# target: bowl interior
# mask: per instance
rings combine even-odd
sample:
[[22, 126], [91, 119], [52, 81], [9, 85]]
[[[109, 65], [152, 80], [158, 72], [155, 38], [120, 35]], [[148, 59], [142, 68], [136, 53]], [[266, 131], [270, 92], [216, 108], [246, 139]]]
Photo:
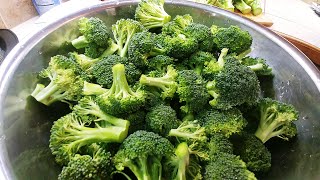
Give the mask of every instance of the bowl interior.
[[[311, 64], [309, 60], [285, 41], [261, 26], [232, 14], [212, 7], [181, 1], [166, 3], [165, 9], [172, 17], [176, 15], [191, 14], [196, 22], [210, 26], [214, 24], [221, 26], [237, 25], [249, 31], [253, 37], [253, 49], [250, 55], [265, 58], [274, 70], [275, 78], [271, 81], [260, 80], [264, 95], [270, 97], [293, 104], [300, 112], [300, 119], [296, 123], [298, 130], [298, 136], [290, 142], [273, 140], [267, 145], [272, 154], [272, 170], [265, 175], [265, 179], [320, 179], [320, 130], [320, 94], [315, 79], [319, 79], [319, 74]], [[55, 105], [49, 108], [36, 103], [34, 99], [29, 96], [36, 84], [37, 73], [48, 64], [50, 57], [59, 53], [64, 53], [57, 47], [65, 41], [74, 39], [78, 34], [76, 20], [81, 16], [96, 16], [104, 20], [109, 27], [121, 18], [133, 18], [136, 2], [122, 2], [118, 3], [107, 3], [84, 9], [80, 12], [74, 13], [54, 24], [47, 27], [46, 31], [37, 33], [26, 44], [18, 44], [14, 55], [10, 56], [12, 62], [9, 69], [2, 78], [2, 89], [0, 105], [1, 141], [3, 148], [1, 152], [1, 157], [2, 164], [6, 164], [2, 169], [6, 177], [13, 177], [11, 169], [14, 161], [20, 153], [28, 149], [40, 147], [48, 147], [49, 132], [53, 121], [67, 112], [68, 105]], [[38, 166], [45, 167], [36, 172], [31, 172], [25, 177], [35, 177], [32, 179], [56, 179], [60, 169], [52, 163], [43, 163]]]

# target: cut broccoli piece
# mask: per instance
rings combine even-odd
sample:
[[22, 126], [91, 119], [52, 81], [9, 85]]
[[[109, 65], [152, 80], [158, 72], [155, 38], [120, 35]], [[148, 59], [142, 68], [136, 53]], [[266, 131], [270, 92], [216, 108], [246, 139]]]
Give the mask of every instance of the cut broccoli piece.
[[185, 140], [201, 142], [205, 142], [207, 139], [204, 127], [201, 127], [197, 121], [185, 121], [181, 123], [178, 128], [170, 130], [168, 136], [173, 136], [181, 139], [187, 141]]
[[222, 111], [223, 110], [220, 110], [210, 109], [199, 114], [196, 118], [199, 122], [205, 129], [206, 133], [209, 135], [213, 135], [216, 133], [221, 133], [228, 137], [233, 134], [241, 132], [243, 129], [247, 124], [247, 122], [243, 117], [241, 113], [238, 109], [234, 108], [231, 109]]
[[108, 46], [109, 40], [110, 40], [110, 36], [108, 32], [108, 28], [107, 27], [102, 20], [96, 17], [86, 18], [87, 17], [83, 17], [79, 19], [78, 25], [79, 27], [79, 31], [83, 35], [72, 41], [73, 46], [78, 49], [80, 49], [88, 46], [89, 43], [94, 43], [100, 46], [104, 47]]
[[196, 39], [198, 42], [199, 46], [199, 50], [204, 51], [212, 52], [214, 50], [215, 46], [214, 41], [214, 37], [212, 33], [211, 32], [210, 28], [202, 24], [196, 23], [192, 23], [184, 29], [185, 33], [186, 36], [187, 34], [187, 37]]
[[62, 101], [66, 102], [71, 101], [76, 101], [81, 98], [82, 90], [84, 82], [87, 78], [86, 74], [82, 70], [78, 64], [71, 59], [60, 55], [58, 55], [51, 58], [50, 62], [48, 67], [40, 72], [40, 77], [44, 78], [48, 78], [50, 81], [48, 85], [46, 86], [42, 84], [38, 84], [34, 90], [31, 95], [38, 101], [48, 106], [53, 103], [58, 101]]
[[167, 37], [166, 40], [166, 45], [168, 48], [168, 55], [175, 58], [180, 59], [186, 58], [198, 50], [198, 41], [194, 38], [190, 38], [183, 34], [179, 34], [179, 35], [172, 37]]
[[247, 167], [250, 171], [257, 172], [265, 173], [266, 172], [271, 168], [271, 154], [261, 141], [261, 140], [252, 134], [244, 133], [240, 134], [242, 135], [232, 138], [232, 142], [234, 145], [234, 154], [239, 155], [242, 160], [246, 163]]
[[175, 60], [172, 58], [168, 56], [162, 55], [158, 55], [148, 60], [148, 70], [151, 71], [157, 71], [161, 73], [165, 74], [167, 70], [167, 66], [172, 65], [173, 65]]
[[171, 16], [167, 14], [163, 7], [165, 1], [163, 0], [142, 0], [138, 5], [138, 6], [135, 13], [135, 18], [143, 24], [143, 26], [149, 29], [161, 27], [165, 24], [171, 20]]
[[262, 98], [259, 102], [258, 106], [260, 110], [260, 122], [257, 130], [255, 134], [260, 140], [264, 143], [273, 137], [278, 137], [282, 139], [287, 140], [293, 137], [297, 134], [297, 130], [295, 125], [293, 122], [297, 120], [299, 115], [297, 110], [290, 104], [288, 104], [267, 98]]
[[267, 76], [272, 75], [272, 69], [266, 62], [266, 60], [259, 58], [245, 57], [240, 60], [241, 64], [242, 64], [249, 67], [251, 69], [258, 75], [256, 76]]
[[207, 0], [207, 3], [218, 7], [229, 11], [234, 12], [234, 10], [233, 1], [231, 0]]
[[187, 114], [198, 112], [201, 110], [208, 104], [209, 96], [205, 87], [205, 82], [202, 78], [202, 77], [192, 70], [181, 70], [183, 71], [179, 71], [179, 74], [177, 79], [178, 83], [177, 93], [181, 102], [185, 103], [181, 108], [182, 111]]
[[58, 178], [59, 180], [80, 179], [96, 180], [97, 179], [110, 179], [112, 171], [114, 170], [112, 163], [112, 158], [111, 154], [98, 145], [94, 144], [93, 144], [87, 148], [93, 151], [88, 155], [82, 155], [76, 154], [70, 161], [67, 166], [64, 166]]
[[130, 63], [128, 59], [124, 57], [122, 57], [115, 55], [111, 55], [102, 59], [91, 68], [89, 72], [93, 77], [96, 81], [99, 84], [107, 88], [111, 88], [113, 81], [112, 67], [117, 64], [120, 63], [124, 64], [125, 68], [125, 72], [126, 78], [129, 84], [132, 84], [136, 82], [139, 78], [141, 74], [141, 71], [132, 63]]
[[193, 70], [199, 75], [202, 75], [202, 72], [204, 68], [204, 64], [209, 63], [211, 61], [216, 61], [216, 59], [213, 54], [212, 54], [208, 52], [200, 51], [195, 52], [197, 53], [192, 54], [188, 60], [184, 61], [183, 62], [182, 64], [188, 68], [188, 69]]
[[105, 93], [109, 90], [104, 88], [101, 85], [87, 82], [88, 81], [84, 81], [83, 90], [82, 94], [85, 95], [89, 96], [90, 95], [100, 95]]
[[109, 91], [97, 97], [97, 101], [102, 110], [109, 114], [114, 115], [119, 115], [125, 113], [131, 113], [136, 111], [140, 109], [140, 107], [143, 107], [145, 102], [146, 97], [146, 93], [142, 90], [139, 89], [134, 92], [130, 86], [128, 84], [125, 73], [125, 66], [122, 64], [117, 64], [112, 67], [113, 79], [113, 83]]
[[138, 180], [148, 180], [161, 179], [163, 175], [162, 174], [162, 166], [161, 162], [164, 157], [172, 156], [174, 150], [173, 146], [168, 139], [162, 137], [152, 132], [142, 131], [137, 131], [132, 134], [128, 136], [122, 144], [119, 150], [114, 157], [114, 162], [116, 167], [118, 171], [123, 171], [126, 167], [130, 169]]
[[115, 39], [119, 48], [118, 49], [118, 55], [121, 57], [126, 57], [127, 55], [128, 48], [132, 37], [135, 33], [141, 32], [146, 30], [142, 25], [140, 22], [130, 19], [121, 19], [117, 21], [116, 24], [112, 25], [112, 31]]
[[[74, 155], [77, 154], [81, 147], [94, 143], [99, 142], [116, 142], [120, 143], [126, 138], [128, 131], [128, 127], [118, 126], [113, 126], [109, 123], [109, 119], [105, 120], [97, 121], [94, 127], [89, 127], [89, 119], [82, 120], [80, 117], [73, 113], [71, 113], [66, 115], [55, 121], [51, 129], [50, 142], [49, 146], [51, 150], [53, 155], [55, 155], [56, 162], [63, 165], [67, 165]], [[116, 121], [116, 118], [112, 117], [111, 121]], [[119, 120], [122, 122], [123, 120]]]
[[221, 152], [216, 157], [216, 158], [211, 159], [207, 165], [205, 166], [204, 179], [209, 179], [230, 180], [234, 179], [243, 180], [256, 180], [256, 178], [254, 174], [246, 168], [246, 164], [239, 157], [232, 154], [225, 153]]
[[166, 35], [175, 36], [179, 35], [184, 33], [184, 29], [192, 23], [193, 23], [193, 19], [191, 15], [187, 14], [186, 14], [182, 16], [181, 15], [177, 15], [171, 22], [165, 24], [162, 28], [162, 33]]
[[222, 109], [226, 110], [238, 105], [245, 103], [252, 104], [256, 103], [259, 97], [260, 93], [260, 86], [258, 78], [254, 72], [249, 68], [245, 66], [240, 64], [238, 60], [233, 56], [226, 56], [228, 50], [223, 48], [217, 62], [215, 61], [211, 61], [207, 63], [204, 70], [204, 74], [209, 81], [206, 86], [209, 94], [214, 98], [209, 102], [211, 106], [218, 109]]
[[256, 16], [261, 14], [263, 10], [262, 9], [261, 0], [244, 0], [250, 7], [251, 5], [252, 13], [252, 14]]
[[147, 114], [146, 117], [146, 121], [147, 129], [159, 134], [160, 135], [164, 137], [166, 137], [171, 129], [177, 128], [181, 123], [177, 118], [175, 110], [173, 110], [170, 106], [164, 105], [161, 104], [152, 108]]
[[240, 27], [236, 26], [231, 26], [227, 28], [219, 27], [218, 27], [214, 25], [211, 27], [211, 31], [214, 37], [214, 41], [218, 49], [221, 50], [225, 48], [229, 49], [229, 52], [239, 54], [246, 51], [246, 50], [250, 49], [250, 48], [252, 44], [252, 36], [248, 33], [250, 32], [241, 29]]
[[237, 9], [240, 11], [241, 11], [242, 14], [247, 14], [251, 12], [251, 7], [243, 0], [234, 0], [234, 5], [236, 8]]
[[229, 140], [224, 134], [220, 133], [215, 133], [211, 135], [209, 143], [207, 144], [209, 157], [211, 158], [211, 159], [216, 157], [219, 153], [224, 152], [224, 153], [233, 154], [233, 146], [231, 142]]
[[140, 78], [140, 83], [144, 85], [156, 87], [162, 89], [161, 96], [163, 99], [168, 98], [172, 98], [177, 89], [177, 84], [176, 79], [178, 75], [177, 71], [171, 66], [170, 65], [167, 67], [167, 71], [166, 74], [161, 77], [149, 77], [145, 75], [142, 75]]

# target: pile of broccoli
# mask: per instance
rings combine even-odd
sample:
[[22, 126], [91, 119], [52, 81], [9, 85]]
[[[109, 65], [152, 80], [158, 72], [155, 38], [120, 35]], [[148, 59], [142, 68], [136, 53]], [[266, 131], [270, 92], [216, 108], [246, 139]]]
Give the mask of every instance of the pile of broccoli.
[[246, 14], [251, 13], [256, 16], [261, 14], [263, 10], [262, 3], [261, 5], [262, 1], [260, 0], [190, 0], [196, 2], [210, 5], [214, 6], [230, 11], [234, 12], [236, 10], [240, 11], [241, 13]]
[[[31, 94], [37, 101], [49, 107], [58, 102], [67, 103], [70, 108], [69, 112], [53, 123], [50, 133], [49, 147], [56, 163], [61, 166], [62, 170], [58, 178], [62, 180], [69, 179], [112, 179], [120, 176], [129, 179], [147, 180], [166, 179], [170, 180], [207, 179], [253, 179], [271, 169], [271, 155], [265, 143], [276, 136], [287, 141], [298, 133], [294, 123], [298, 118], [298, 113], [292, 105], [262, 96], [259, 76], [273, 76], [272, 69], [265, 59], [247, 56], [252, 44], [252, 35], [238, 26], [220, 27], [214, 24], [210, 27], [193, 21], [190, 15], [178, 15], [173, 18], [164, 10], [164, 0], [142, 0], [137, 7], [134, 19], [119, 19], [112, 27], [108, 27], [97, 17], [83, 18], [79, 19], [79, 37], [71, 42], [76, 49], [67, 54], [52, 56], [48, 66], [39, 73], [39, 83]], [[250, 120], [246, 117], [255, 117]]]

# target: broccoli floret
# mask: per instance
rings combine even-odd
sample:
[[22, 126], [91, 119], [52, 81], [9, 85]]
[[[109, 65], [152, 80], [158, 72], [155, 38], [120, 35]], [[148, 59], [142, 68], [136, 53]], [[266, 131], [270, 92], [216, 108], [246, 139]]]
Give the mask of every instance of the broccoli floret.
[[247, 167], [250, 171], [257, 172], [267, 172], [271, 167], [271, 154], [261, 141], [261, 140], [252, 134], [244, 133], [240, 134], [242, 135], [232, 138], [232, 142], [234, 146], [234, 154], [239, 155], [242, 160], [246, 163]]
[[126, 57], [130, 41], [131, 41], [132, 36], [136, 33], [141, 32], [146, 30], [142, 25], [140, 22], [130, 19], [121, 19], [117, 21], [116, 24], [112, 25], [112, 30], [115, 40], [116, 41], [119, 48], [118, 49], [118, 55], [121, 57]]
[[157, 71], [161, 73], [165, 74], [167, 70], [167, 66], [174, 64], [174, 59], [168, 56], [162, 55], [158, 55], [148, 60], [148, 70], [153, 71]]
[[218, 7], [226, 10], [234, 12], [234, 10], [233, 1], [231, 0], [207, 0], [207, 3]]
[[243, 0], [234, 0], [234, 5], [236, 8], [237, 9], [240, 11], [241, 11], [242, 14], [247, 14], [251, 12], [251, 7]]
[[[32, 176], [32, 179], [36, 180], [51, 179], [57, 179], [61, 169], [59, 165], [55, 163], [54, 158], [54, 157], [51, 153], [50, 149], [47, 147], [37, 147], [39, 148], [29, 149], [23, 152], [14, 160], [12, 165], [16, 178], [21, 179]], [[47, 170], [50, 169], [50, 171]]]
[[38, 101], [48, 106], [53, 103], [58, 101], [62, 101], [66, 102], [71, 101], [76, 101], [81, 98], [82, 90], [84, 82], [87, 78], [86, 74], [82, 70], [78, 64], [71, 59], [61, 55], [56, 56], [52, 57], [47, 68], [41, 71], [39, 75], [43, 78], [48, 78], [50, 81], [48, 85], [38, 84], [34, 90], [31, 95]]
[[213, 40], [218, 49], [221, 50], [225, 48], [229, 49], [229, 52], [239, 54], [246, 51], [246, 50], [250, 49], [250, 48], [252, 44], [252, 36], [248, 33], [250, 32], [241, 29], [240, 27], [236, 26], [231, 26], [227, 28], [219, 27], [218, 27], [214, 25], [211, 27], [211, 31], [214, 37]]
[[117, 64], [120, 63], [124, 64], [125, 68], [125, 72], [126, 78], [129, 84], [132, 84], [136, 82], [139, 78], [141, 74], [141, 71], [132, 63], [130, 63], [128, 59], [124, 57], [122, 57], [115, 55], [111, 55], [102, 59], [91, 68], [89, 72], [93, 77], [96, 81], [99, 84], [107, 88], [111, 88], [113, 81], [112, 67]]
[[64, 166], [58, 178], [59, 180], [80, 179], [96, 180], [97, 179], [110, 179], [112, 171], [114, 170], [112, 163], [112, 157], [110, 152], [108, 152], [97, 144], [93, 144], [87, 148], [91, 150], [90, 155], [81, 155], [77, 154], [73, 157], [71, 159], [67, 166]]
[[135, 18], [142, 23], [142, 25], [148, 29], [156, 28], [161, 27], [165, 24], [171, 20], [171, 16], [167, 14], [163, 7], [165, 1], [163, 0], [142, 0], [138, 5], [138, 6], [135, 13]]
[[201, 126], [200, 125], [197, 121], [185, 121], [181, 123], [178, 128], [170, 130], [168, 136], [172, 136], [176, 137], [185, 141], [189, 141], [193, 142], [194, 141], [200, 142], [204, 142], [208, 139], [207, 138], [205, 131], [205, 128]]
[[168, 48], [168, 55], [171, 57], [178, 58], [176, 59], [181, 59], [189, 57], [190, 55], [198, 50], [198, 42], [195, 38], [191, 37], [187, 37], [187, 36], [183, 34], [179, 34], [179, 35], [173, 37], [169, 37], [169, 36], [165, 38], [166, 45]]
[[126, 120], [119, 120], [112, 116], [110, 120], [97, 120], [94, 127], [89, 127], [89, 119], [85, 118], [84, 120], [82, 119], [74, 113], [71, 113], [66, 115], [55, 121], [51, 129], [50, 142], [49, 146], [51, 150], [53, 155], [55, 155], [56, 162], [65, 166], [83, 146], [98, 142], [116, 142], [120, 143], [126, 138], [128, 131], [128, 127], [119, 126], [109, 123], [111, 122], [124, 121]]
[[199, 75], [202, 75], [202, 72], [204, 68], [204, 64], [209, 63], [211, 61], [216, 61], [216, 59], [213, 54], [212, 54], [208, 52], [200, 51], [195, 52], [197, 53], [192, 54], [188, 60], [183, 61], [183, 63], [182, 64], [188, 68], [188, 69], [193, 70]]
[[203, 109], [203, 108], [208, 102], [209, 98], [209, 94], [208, 94], [205, 86], [205, 82], [202, 78], [202, 77], [192, 70], [181, 70], [183, 71], [179, 71], [179, 74], [177, 80], [178, 84], [177, 93], [181, 102], [185, 104], [184, 105], [180, 107], [182, 111], [187, 114], [191, 113], [198, 112]]
[[210, 52], [214, 50], [214, 45], [215, 47], [214, 41], [214, 37], [212, 33], [211, 32], [210, 28], [202, 24], [196, 23], [192, 23], [184, 29], [185, 33], [189, 38], [193, 38], [197, 40], [199, 45], [198, 49], [202, 51], [206, 51]]
[[171, 106], [161, 104], [152, 108], [147, 114], [146, 117], [146, 121], [147, 129], [159, 134], [160, 135], [164, 137], [166, 137], [171, 129], [177, 128], [181, 123], [178, 119], [175, 110], [170, 107]]
[[178, 145], [175, 150], [175, 155], [171, 156], [168, 162], [166, 162], [167, 173], [170, 177], [168, 179], [178, 180], [195, 179], [202, 179], [201, 171], [201, 167], [198, 163], [191, 155], [189, 152], [189, 148], [187, 142], [183, 142], [179, 144]]
[[129, 44], [128, 52], [129, 60], [133, 63], [138, 67], [145, 67], [148, 63], [148, 58], [151, 57], [159, 55], [166, 55], [168, 50], [168, 48], [165, 43], [166, 41], [164, 36], [155, 34], [147, 31], [146, 31], [134, 34]]
[[259, 101], [258, 106], [260, 110], [260, 122], [257, 130], [255, 134], [263, 143], [267, 142], [270, 138], [274, 137], [278, 137], [282, 139], [287, 140], [293, 137], [297, 134], [297, 130], [295, 125], [293, 122], [297, 120], [299, 115], [297, 110], [290, 104], [288, 104], [275, 100], [268, 98], [264, 98]]
[[181, 15], [177, 15], [171, 22], [164, 24], [164, 26], [162, 28], [162, 33], [166, 35], [175, 36], [181, 34], [183, 34], [186, 27], [192, 23], [193, 23], [193, 19], [191, 15], [187, 14], [186, 14], [182, 16]]
[[152, 132], [142, 131], [137, 131], [127, 137], [122, 144], [119, 150], [114, 157], [114, 162], [116, 167], [118, 171], [123, 171], [126, 167], [130, 169], [138, 180], [146, 180], [161, 179], [163, 175], [162, 174], [162, 166], [161, 162], [164, 157], [172, 156], [174, 150], [173, 146], [168, 139], [162, 137]]
[[124, 119], [125, 119], [130, 122], [130, 124], [128, 134], [131, 134], [136, 131], [141, 130], [146, 130], [146, 122], [145, 118], [146, 116], [146, 112], [142, 109], [141, 109], [136, 112], [129, 114], [125, 114], [118, 116], [120, 117]]
[[100, 46], [104, 47], [108, 46], [110, 38], [107, 27], [102, 20], [96, 17], [86, 18], [87, 17], [82, 17], [81, 19], [80, 17], [78, 24], [79, 28], [79, 32], [83, 35], [72, 41], [72, 43], [75, 48], [80, 49], [88, 46], [89, 43], [94, 43]]
[[233, 134], [241, 132], [245, 126], [246, 126], [247, 122], [243, 117], [241, 113], [238, 109], [234, 108], [227, 110], [223, 110], [210, 109], [206, 111], [199, 113], [199, 114], [195, 119], [199, 121], [200, 125], [204, 127], [207, 134], [208, 135], [214, 135], [214, 133], [221, 133], [228, 137]]
[[116, 44], [112, 41], [108, 48], [103, 51], [101, 55], [99, 53], [98, 57], [94, 58], [88, 56], [84, 54], [79, 54], [75, 52], [69, 53], [70, 57], [71, 58], [72, 58], [80, 65], [82, 69], [86, 71], [93, 67], [95, 64], [105, 57], [111, 55], [118, 49], [118, 45]]
[[207, 144], [208, 152], [210, 158], [215, 158], [217, 154], [218, 154], [221, 152], [232, 154], [233, 154], [233, 146], [231, 142], [229, 140], [224, 134], [220, 133], [215, 133], [211, 135], [209, 143]]
[[210, 80], [206, 85], [208, 92], [213, 98], [209, 103], [212, 107], [225, 110], [244, 103], [253, 104], [258, 100], [260, 92], [260, 85], [258, 79], [256, 75], [251, 69], [246, 66], [240, 64], [238, 60], [233, 56], [225, 56], [229, 50], [223, 48], [217, 62], [215, 61], [211, 61], [207, 63], [204, 69], [204, 73], [206, 77]]
[[163, 99], [168, 98], [172, 98], [177, 89], [177, 84], [176, 79], [178, 75], [177, 71], [170, 65], [168, 66], [167, 67], [167, 72], [161, 77], [149, 77], [145, 75], [142, 75], [140, 78], [140, 83], [144, 85], [156, 87], [161, 89], [162, 91], [161, 96]]
[[238, 156], [231, 154], [221, 152], [217, 154], [216, 158], [212, 158], [206, 166], [205, 165], [204, 179], [230, 180], [234, 179], [243, 180], [256, 180], [256, 178], [254, 174], [246, 168], [246, 164]]
[[240, 60], [241, 64], [242, 64], [249, 67], [251, 69], [258, 75], [256, 76], [267, 76], [272, 75], [272, 69], [266, 62], [266, 60], [259, 58], [245, 57]]
[[132, 89], [128, 84], [125, 73], [125, 66], [122, 64], [117, 64], [112, 67], [113, 79], [113, 83], [110, 89], [105, 93], [97, 97], [97, 101], [102, 110], [109, 114], [114, 115], [119, 115], [125, 113], [131, 113], [136, 111], [140, 109], [140, 107], [143, 107], [145, 102], [146, 96], [145, 92], [142, 90], [138, 89], [134, 92]]

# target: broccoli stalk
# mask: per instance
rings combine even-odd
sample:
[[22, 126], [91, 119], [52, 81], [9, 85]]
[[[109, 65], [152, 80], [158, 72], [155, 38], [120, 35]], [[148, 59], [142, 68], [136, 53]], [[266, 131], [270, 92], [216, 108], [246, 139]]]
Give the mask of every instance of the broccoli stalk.
[[101, 85], [97, 84], [90, 83], [86, 81], [85, 81], [83, 86], [83, 90], [82, 94], [85, 95], [100, 95], [107, 92], [109, 90], [104, 88]]
[[208, 0], [208, 4], [210, 4], [221, 8], [226, 10], [234, 12], [234, 8], [232, 0]]
[[142, 23], [142, 25], [148, 29], [157, 28], [157, 27], [161, 27], [165, 24], [171, 20], [171, 16], [167, 14], [163, 7], [164, 5], [164, 0], [142, 0], [138, 5], [136, 9], [135, 16], [136, 19]]
[[259, 104], [260, 112], [260, 122], [257, 130], [255, 134], [263, 143], [267, 142], [270, 138], [274, 137], [278, 137], [287, 140], [292, 137], [296, 135], [297, 130], [293, 122], [298, 119], [298, 113], [292, 105], [286, 104], [269, 98], [265, 98], [260, 100]]
[[169, 136], [174, 136], [185, 140], [189, 140], [202, 142], [207, 140], [207, 138], [205, 132], [205, 128], [201, 127], [198, 123], [197, 121], [185, 121], [181, 123], [181, 124], [178, 128], [174, 129], [171, 129], [168, 135]]
[[141, 84], [155, 87], [159, 88], [163, 91], [161, 95], [162, 98], [171, 98], [173, 97], [175, 92], [176, 92], [177, 86], [176, 78], [178, 75], [177, 71], [170, 65], [171, 66], [167, 66], [167, 72], [164, 76], [160, 77], [149, 77], [145, 75], [142, 75], [140, 78], [140, 82]]
[[262, 12], [261, 0], [244, 0], [250, 7], [251, 5], [252, 13], [252, 14], [256, 16], [261, 14]]
[[71, 41], [73, 42], [71, 42], [73, 46], [77, 49], [79, 49], [84, 48], [88, 46], [89, 42], [85, 36], [79, 36], [79, 37], [73, 40]]
[[251, 12], [251, 7], [247, 4], [246, 3], [244, 0], [234, 0], [234, 6], [240, 11], [244, 14], [247, 14]]
[[169, 165], [174, 167], [173, 175], [172, 179], [175, 180], [185, 180], [187, 179], [187, 175], [186, 174], [190, 159], [189, 148], [187, 143], [186, 142], [182, 142], [176, 147], [175, 152], [175, 156], [169, 161]]

